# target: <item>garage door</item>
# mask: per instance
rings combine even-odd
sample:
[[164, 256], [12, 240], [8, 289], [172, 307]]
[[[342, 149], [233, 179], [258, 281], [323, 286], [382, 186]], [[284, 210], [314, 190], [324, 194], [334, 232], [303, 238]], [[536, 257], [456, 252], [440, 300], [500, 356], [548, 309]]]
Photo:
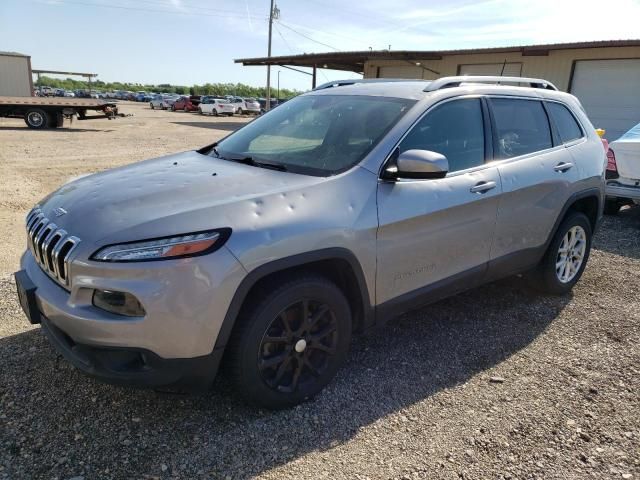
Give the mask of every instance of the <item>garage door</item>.
[[588, 60], [576, 61], [572, 80], [570, 88], [570, 92], [579, 98], [595, 128], [603, 128], [607, 131], [606, 136], [609, 141], [615, 140], [640, 121], [640, 59], [629, 59], [625, 60]]
[[400, 66], [388, 66], [380, 67], [380, 78], [393, 78], [416, 79], [432, 79], [437, 78], [429, 72], [418, 66], [406, 65]]
[[463, 64], [459, 66], [460, 75], [501, 75], [501, 71], [503, 76], [521, 76], [522, 67], [522, 63], [518, 62], [507, 62], [509, 63], [475, 64]]

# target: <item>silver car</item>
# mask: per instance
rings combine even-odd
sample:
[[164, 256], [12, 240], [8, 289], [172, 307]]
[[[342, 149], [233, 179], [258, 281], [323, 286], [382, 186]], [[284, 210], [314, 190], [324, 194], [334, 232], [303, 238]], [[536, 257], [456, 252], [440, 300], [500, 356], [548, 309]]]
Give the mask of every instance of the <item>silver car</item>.
[[[30, 322], [39, 324], [54, 346], [78, 369], [105, 381], [135, 385], [199, 387], [210, 385], [223, 358], [226, 371], [245, 397], [268, 408], [284, 408], [311, 398], [330, 382], [347, 356], [352, 332], [370, 329], [410, 309], [499, 278], [523, 272], [542, 293], [563, 294], [571, 290], [584, 271], [603, 206], [605, 156], [602, 143], [575, 97], [561, 92], [544, 80], [496, 77], [451, 77], [432, 81], [352, 81], [332, 83], [295, 98], [208, 147], [134, 164], [75, 180], [44, 198], [27, 216], [28, 246], [15, 277], [21, 303]], [[520, 82], [530, 87], [505, 85]]]

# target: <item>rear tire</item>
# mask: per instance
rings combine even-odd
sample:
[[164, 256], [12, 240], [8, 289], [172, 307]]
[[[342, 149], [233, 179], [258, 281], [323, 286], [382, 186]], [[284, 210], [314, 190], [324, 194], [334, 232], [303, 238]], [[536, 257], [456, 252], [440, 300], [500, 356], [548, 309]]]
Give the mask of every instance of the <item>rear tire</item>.
[[30, 109], [25, 113], [24, 118], [25, 122], [29, 128], [34, 129], [43, 129], [48, 127], [51, 121], [50, 116], [48, 113], [41, 109], [33, 108], [35, 109]]
[[151, 109], [155, 109], [154, 105], [152, 104], [154, 103], [150, 103], [150, 105]]
[[228, 372], [239, 393], [250, 402], [258, 406], [273, 409], [287, 408], [308, 400], [321, 391], [333, 378], [346, 359], [351, 337], [351, 311], [345, 296], [334, 283], [321, 276], [313, 274], [301, 274], [290, 279], [284, 283], [263, 289], [252, 296], [251, 302], [242, 309], [227, 348]]
[[218, 115], [218, 113], [216, 109], [213, 109], [212, 112], [213, 115], [217, 117]]
[[590, 252], [592, 235], [591, 223], [584, 213], [576, 212], [570, 212], [560, 225], [547, 249], [545, 254], [537, 268], [528, 274], [528, 282], [530, 286], [541, 292], [556, 295], [568, 294], [580, 278], [587, 264]]

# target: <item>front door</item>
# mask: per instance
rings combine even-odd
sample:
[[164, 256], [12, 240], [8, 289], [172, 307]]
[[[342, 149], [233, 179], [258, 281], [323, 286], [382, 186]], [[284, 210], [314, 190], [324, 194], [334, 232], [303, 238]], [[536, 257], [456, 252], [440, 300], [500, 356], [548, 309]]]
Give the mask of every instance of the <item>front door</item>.
[[501, 186], [498, 169], [486, 164], [485, 132], [486, 114], [481, 99], [476, 97], [450, 100], [435, 106], [415, 124], [399, 145], [400, 152], [412, 149], [432, 150], [445, 155], [449, 162], [449, 173], [442, 179], [380, 181], [378, 189], [378, 214], [379, 218], [377, 262], [376, 304], [397, 302], [420, 303], [421, 294], [440, 291], [441, 287], [453, 286], [458, 287], [475, 284], [484, 274], [492, 245]]

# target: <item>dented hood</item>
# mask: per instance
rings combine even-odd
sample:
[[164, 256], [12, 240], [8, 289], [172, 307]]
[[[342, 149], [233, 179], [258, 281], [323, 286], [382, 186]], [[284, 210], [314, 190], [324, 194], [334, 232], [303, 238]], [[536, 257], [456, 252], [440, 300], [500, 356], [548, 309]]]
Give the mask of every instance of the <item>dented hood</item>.
[[252, 214], [261, 198], [318, 184], [322, 178], [265, 169], [214, 158], [191, 151], [141, 162], [81, 178], [66, 184], [40, 202], [43, 213], [59, 227], [80, 238], [84, 244], [102, 245], [116, 242], [158, 237], [224, 227], [234, 227], [240, 216]]

